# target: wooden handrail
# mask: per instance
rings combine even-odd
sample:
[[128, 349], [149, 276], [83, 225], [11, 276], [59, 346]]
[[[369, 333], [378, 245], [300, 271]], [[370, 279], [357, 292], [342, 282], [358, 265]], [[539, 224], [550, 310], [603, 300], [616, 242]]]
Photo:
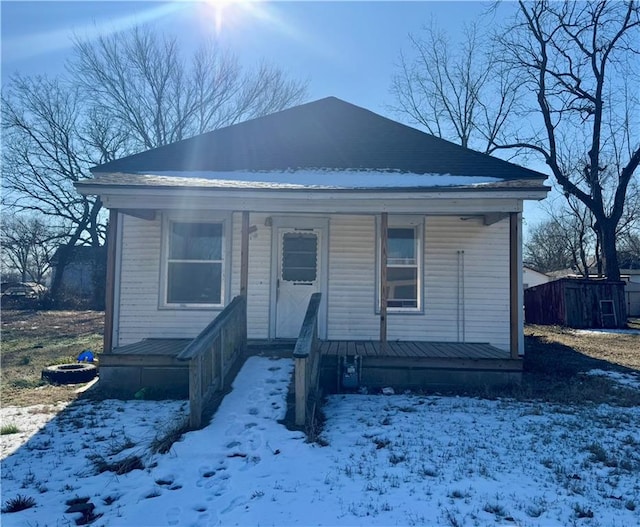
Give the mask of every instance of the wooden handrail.
[[311, 351], [313, 341], [317, 336], [317, 319], [321, 297], [321, 293], [314, 293], [311, 296], [298, 338], [293, 353], [294, 358], [301, 358], [308, 357]]
[[177, 359], [183, 361], [188, 361], [205, 352], [208, 348], [212, 339], [223, 329], [229, 319], [234, 315], [236, 310], [244, 308], [246, 301], [244, 296], [240, 295], [235, 297], [215, 319], [178, 355]]
[[239, 363], [245, 356], [247, 335], [246, 298], [243, 294], [235, 298], [177, 357], [180, 361], [189, 361], [189, 388], [190, 410], [190, 425], [193, 430], [201, 427], [203, 422], [203, 413], [216, 392], [225, 389], [229, 382], [229, 375], [236, 371]]
[[321, 293], [314, 293], [311, 297], [293, 354], [295, 365], [295, 422], [297, 426], [308, 426], [314, 419], [319, 377], [320, 363], [320, 357], [318, 335], [318, 317]]

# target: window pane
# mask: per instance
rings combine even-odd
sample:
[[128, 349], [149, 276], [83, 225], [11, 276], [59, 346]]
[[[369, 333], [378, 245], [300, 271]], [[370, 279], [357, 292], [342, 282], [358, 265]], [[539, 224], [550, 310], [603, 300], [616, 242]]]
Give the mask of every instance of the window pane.
[[316, 280], [317, 274], [317, 235], [312, 233], [285, 233], [283, 236], [282, 279], [286, 281], [307, 282], [312, 282]]
[[206, 223], [171, 223], [169, 258], [181, 260], [222, 260], [222, 224]]
[[169, 262], [168, 267], [167, 302], [172, 303], [221, 304], [222, 274], [222, 263], [197, 263]]
[[388, 266], [387, 271], [388, 297], [387, 303], [388, 307], [417, 308], [417, 269], [414, 267], [410, 268], [406, 267], [397, 268]]
[[415, 228], [388, 228], [387, 259], [388, 263], [405, 264], [416, 264], [416, 253], [415, 232]]

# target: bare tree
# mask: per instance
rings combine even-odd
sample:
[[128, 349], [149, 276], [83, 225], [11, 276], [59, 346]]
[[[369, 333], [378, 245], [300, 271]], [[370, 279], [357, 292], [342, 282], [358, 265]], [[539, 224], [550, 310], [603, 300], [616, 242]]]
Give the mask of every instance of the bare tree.
[[144, 28], [134, 28], [129, 34], [101, 37], [92, 42], [76, 39], [75, 58], [68, 68], [82, 90], [104, 117], [121, 129], [131, 134], [131, 150], [150, 149], [247, 119], [278, 111], [301, 101], [306, 94], [306, 84], [288, 79], [281, 69], [263, 63], [254, 71], [245, 71], [234, 56], [211, 41], [202, 46], [188, 59], [184, 58], [176, 39], [157, 35]]
[[532, 3], [519, 2], [519, 10], [512, 25], [497, 36], [503, 51], [504, 64], [520, 74], [522, 85], [535, 95], [535, 102], [517, 116], [523, 123], [525, 118], [535, 130], [537, 119], [540, 123], [539, 132], [530, 134], [522, 127], [514, 128], [514, 140], [497, 146], [532, 151], [542, 156], [564, 193], [576, 197], [592, 214], [607, 277], [615, 281], [620, 277], [616, 246], [616, 238], [625, 209], [627, 192], [640, 161], [640, 137], [638, 129], [638, 104], [640, 60], [640, 10], [636, 2], [549, 2], [540, 0]]
[[[79, 243], [88, 243], [98, 246], [103, 238], [104, 230], [100, 217], [101, 203], [98, 198], [81, 196], [75, 191], [73, 184], [88, 176], [88, 167], [101, 157], [92, 157], [84, 140], [83, 105], [77, 89], [63, 82], [50, 80], [40, 77], [33, 78], [15, 77], [3, 95], [2, 124], [4, 133], [2, 149], [3, 175], [3, 206], [17, 212], [26, 211], [44, 216], [48, 222], [67, 226], [67, 235], [59, 256], [61, 267], [66, 264], [68, 253], [65, 249]], [[60, 285], [55, 279], [51, 286], [52, 296], [56, 294]]]
[[[74, 183], [90, 177], [89, 167], [140, 151], [159, 146], [245, 119], [279, 110], [299, 102], [306, 94], [306, 84], [288, 79], [280, 69], [263, 64], [256, 71], [245, 71], [234, 57], [210, 43], [185, 60], [176, 40], [156, 36], [149, 30], [137, 28], [129, 32], [100, 38], [92, 42], [76, 41], [75, 58], [68, 64], [69, 76], [57, 79], [15, 76], [2, 90], [2, 128], [3, 206], [11, 210], [37, 212], [68, 228], [66, 243], [58, 249], [57, 267], [63, 269], [71, 256], [73, 246], [80, 244], [101, 245], [104, 240], [106, 218], [99, 198], [83, 196], [75, 192]], [[63, 273], [58, 272], [51, 287], [51, 296], [56, 299]]]
[[499, 139], [508, 116], [516, 103], [518, 94], [515, 76], [498, 61], [490, 43], [476, 24], [466, 27], [462, 44], [454, 45], [447, 36], [432, 23], [424, 28], [420, 35], [410, 35], [410, 54], [401, 53], [397, 72], [393, 78], [391, 90], [396, 102], [392, 107], [397, 113], [407, 116], [416, 124], [424, 127], [429, 133], [487, 153]]
[[2, 247], [3, 266], [7, 269], [14, 269], [20, 276], [22, 282], [31, 281], [42, 283], [50, 265], [50, 261], [60, 236], [59, 232], [42, 219], [31, 215], [26, 216], [15, 216], [2, 222], [0, 232]]
[[525, 265], [539, 272], [543, 273], [570, 268], [573, 262], [571, 253], [566, 243], [565, 231], [561, 227], [558, 222], [548, 219], [532, 228], [523, 249], [523, 258]]
[[[556, 250], [566, 251], [570, 259], [570, 265], [566, 265], [585, 278], [589, 278], [594, 262], [597, 257], [597, 249], [593, 215], [581, 202], [574, 197], [569, 195], [564, 199], [559, 199], [554, 202], [548, 202], [546, 208], [548, 216], [547, 222], [559, 236], [559, 240], [554, 240], [551, 244], [557, 244]], [[538, 243], [546, 243], [541, 238]]]

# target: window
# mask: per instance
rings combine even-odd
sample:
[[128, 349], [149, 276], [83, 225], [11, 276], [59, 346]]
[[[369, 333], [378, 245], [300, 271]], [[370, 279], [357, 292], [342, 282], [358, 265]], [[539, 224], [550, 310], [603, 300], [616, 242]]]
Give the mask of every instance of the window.
[[165, 297], [166, 304], [223, 305], [223, 223], [177, 222], [168, 222], [167, 259]]
[[408, 222], [404, 224], [391, 220], [387, 232], [387, 307], [389, 311], [417, 311], [421, 309], [421, 273], [422, 259], [421, 255], [422, 247], [421, 241], [422, 233], [421, 224], [417, 222]]
[[283, 233], [282, 277], [283, 281], [288, 281], [302, 283], [311, 283], [317, 280], [317, 254], [318, 250], [317, 237], [316, 233]]

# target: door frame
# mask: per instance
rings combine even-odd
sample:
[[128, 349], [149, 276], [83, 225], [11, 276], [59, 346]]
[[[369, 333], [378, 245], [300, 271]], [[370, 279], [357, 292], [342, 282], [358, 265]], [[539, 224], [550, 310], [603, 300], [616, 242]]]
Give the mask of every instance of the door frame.
[[277, 316], [276, 309], [279, 250], [280, 250], [280, 235], [279, 230], [283, 228], [290, 229], [312, 229], [321, 231], [319, 252], [320, 262], [320, 292], [322, 296], [318, 314], [318, 337], [326, 340], [327, 332], [328, 281], [329, 271], [328, 249], [329, 245], [329, 218], [325, 217], [291, 216], [280, 216], [272, 218], [271, 255], [269, 318], [269, 339], [276, 339], [276, 326]]

